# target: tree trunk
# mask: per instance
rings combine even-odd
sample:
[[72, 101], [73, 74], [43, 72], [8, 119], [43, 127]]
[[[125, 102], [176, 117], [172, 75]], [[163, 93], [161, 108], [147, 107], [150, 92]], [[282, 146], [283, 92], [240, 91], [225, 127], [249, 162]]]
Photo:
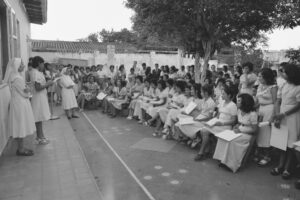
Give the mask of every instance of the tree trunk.
[[202, 67], [201, 80], [201, 84], [203, 84], [206, 78], [206, 71], [208, 68], [209, 61], [211, 56], [212, 48], [212, 42], [210, 41], [203, 41], [202, 43], [204, 51], [204, 56], [203, 58], [204, 62]]
[[195, 83], [199, 84], [200, 82], [201, 84], [200, 74], [201, 76], [200, 66], [201, 68], [200, 63], [200, 53], [198, 52], [196, 52], [195, 59]]

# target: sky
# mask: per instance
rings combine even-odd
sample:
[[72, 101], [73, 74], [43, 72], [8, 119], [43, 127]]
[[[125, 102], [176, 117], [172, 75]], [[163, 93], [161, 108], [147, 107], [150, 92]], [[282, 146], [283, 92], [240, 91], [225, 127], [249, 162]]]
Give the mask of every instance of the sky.
[[[47, 23], [43, 25], [38, 25], [32, 24], [32, 30], [31, 35], [32, 39], [57, 40], [74, 41], [81, 38], [87, 37], [90, 33], [97, 32], [103, 29], [119, 31], [123, 28], [131, 29], [132, 26], [131, 17], [134, 14], [133, 11], [125, 7], [124, 0], [49, 0], [48, 3]], [[277, 50], [300, 47], [300, 27], [292, 29], [276, 30], [266, 35], [269, 37], [268, 45], [270, 50]]]

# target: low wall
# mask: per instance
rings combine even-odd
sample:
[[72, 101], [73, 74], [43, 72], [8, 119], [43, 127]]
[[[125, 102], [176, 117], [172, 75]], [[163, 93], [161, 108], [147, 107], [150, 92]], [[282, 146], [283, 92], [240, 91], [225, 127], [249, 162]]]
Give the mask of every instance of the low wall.
[[10, 91], [8, 85], [6, 85], [2, 84], [1, 86], [0, 84], [0, 156], [6, 145], [9, 138], [8, 125], [8, 115], [9, 109], [10, 95]]

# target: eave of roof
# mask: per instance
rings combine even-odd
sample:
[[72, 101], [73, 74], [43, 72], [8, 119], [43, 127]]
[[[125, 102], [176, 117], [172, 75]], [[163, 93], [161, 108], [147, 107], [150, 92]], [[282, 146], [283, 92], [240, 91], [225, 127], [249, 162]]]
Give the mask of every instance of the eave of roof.
[[30, 22], [33, 23], [38, 24], [42, 24], [47, 22], [47, 0], [23, 0], [24, 5]]

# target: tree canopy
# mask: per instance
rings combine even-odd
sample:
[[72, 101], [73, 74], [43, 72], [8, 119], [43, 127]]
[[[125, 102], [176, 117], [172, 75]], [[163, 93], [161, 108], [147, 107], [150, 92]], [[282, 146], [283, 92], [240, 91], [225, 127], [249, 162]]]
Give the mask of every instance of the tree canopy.
[[[196, 74], [200, 75], [200, 66], [199, 62], [200, 58], [204, 59], [202, 78], [204, 80], [208, 62], [211, 56], [219, 47], [232, 45], [253, 46], [261, 39], [261, 34], [277, 27], [294, 27], [300, 24], [299, 17], [290, 17], [299, 14], [292, 6], [299, 6], [298, 0], [127, 0], [126, 6], [134, 10], [135, 14], [133, 18], [134, 28], [142, 37], [151, 37], [156, 36], [161, 40], [166, 40], [171, 41], [182, 47], [190, 53], [194, 53], [196, 58], [195, 64], [196, 66]], [[196, 76], [196, 81], [199, 82], [199, 77]], [[281, 17], [280, 21], [277, 16]], [[289, 17], [282, 17], [290, 15]]]
[[289, 49], [286, 53], [286, 57], [290, 59], [290, 62], [295, 63], [300, 63], [300, 47], [297, 49]]

